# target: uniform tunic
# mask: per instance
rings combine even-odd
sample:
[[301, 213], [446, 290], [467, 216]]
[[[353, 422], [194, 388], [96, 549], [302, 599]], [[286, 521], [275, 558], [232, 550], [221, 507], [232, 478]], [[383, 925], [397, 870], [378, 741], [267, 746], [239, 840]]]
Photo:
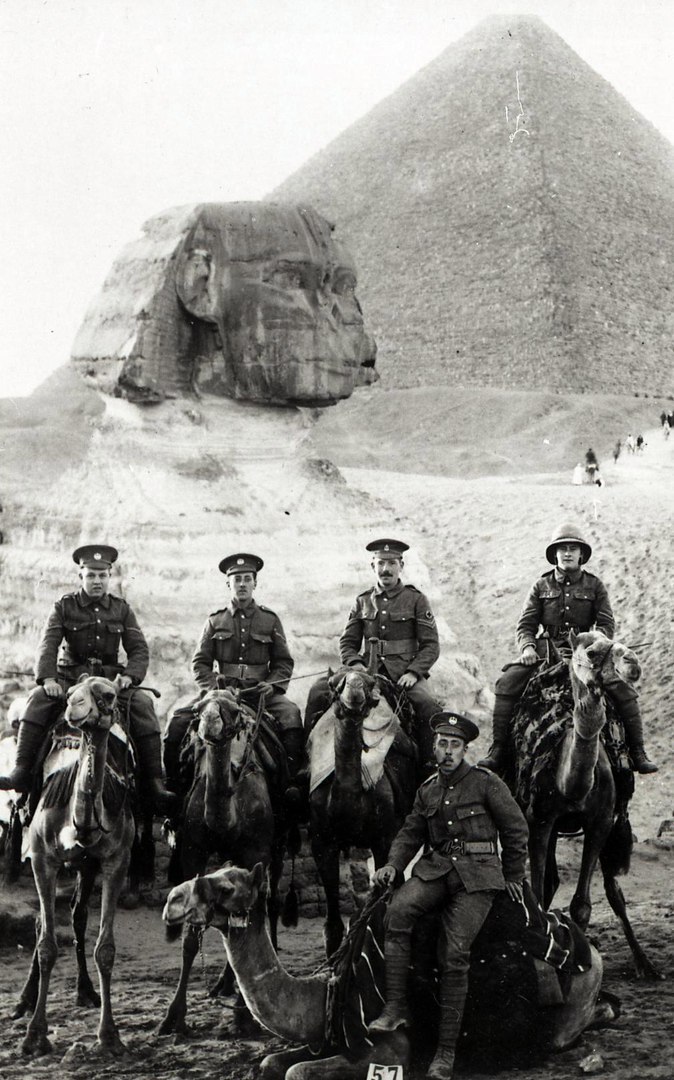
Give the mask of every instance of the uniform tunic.
[[192, 661], [193, 673], [200, 688], [205, 691], [216, 687], [218, 673], [230, 680], [238, 680], [241, 686], [251, 688], [261, 681], [274, 684], [274, 694], [265, 698], [265, 706], [285, 729], [302, 727], [298, 707], [284, 696], [294, 665], [281, 622], [274, 611], [253, 601], [242, 607], [234, 602], [208, 616]]
[[516, 629], [517, 644], [521, 653], [527, 645], [535, 645], [537, 632], [541, 626], [556, 641], [566, 638], [571, 628], [576, 632], [587, 631], [594, 627], [612, 639], [614, 632], [614, 617], [606, 588], [597, 576], [582, 568], [570, 574], [556, 567], [537, 580], [526, 598]]
[[[75, 683], [82, 673], [93, 673], [90, 661], [100, 661], [103, 676], [113, 679], [119, 673], [130, 677], [134, 686], [138, 686], [146, 675], [149, 659], [148, 645], [134, 613], [125, 599], [109, 594], [99, 597], [89, 596], [84, 590], [64, 595], [55, 603], [44, 629], [36, 663], [36, 681], [39, 687], [31, 692], [24, 715], [26, 721], [44, 727], [53, 722], [63, 710], [63, 700], [48, 697], [41, 687], [45, 680], [58, 678], [66, 689]], [[130, 696], [129, 718], [131, 734], [136, 739], [159, 733], [160, 729], [151, 698], [147, 693], [122, 691], [117, 695], [124, 716]], [[120, 647], [126, 655], [126, 664], [120, 663]]]
[[386, 589], [376, 586], [358, 595], [350, 612], [339, 643], [342, 664], [369, 663], [369, 638], [379, 639], [380, 666], [395, 683], [404, 672], [412, 672], [420, 678], [428, 678], [429, 670], [439, 657], [438, 631], [430, 605], [425, 595], [413, 586], [398, 583], [394, 588]]
[[[504, 888], [505, 880], [519, 882], [524, 878], [527, 849], [528, 829], [523, 815], [503, 781], [489, 770], [469, 765], [464, 761], [449, 775], [447, 785], [443, 784], [439, 773], [434, 774], [418, 788], [413, 806], [391, 847], [387, 860], [401, 874], [423, 843], [424, 852], [413, 868], [412, 875], [424, 881], [435, 880], [455, 870], [466, 892]], [[490, 842], [494, 850], [470, 852], [463, 848], [464, 843], [482, 842], [485, 849]], [[500, 860], [496, 848], [497, 835], [503, 847]]]
[[[555, 567], [537, 580], [526, 598], [516, 629], [517, 644], [521, 653], [527, 645], [532, 645], [543, 658], [544, 641], [536, 636], [541, 627], [556, 644], [567, 644], [569, 631], [582, 632], [596, 628], [612, 639], [614, 632], [614, 617], [606, 588], [597, 576], [582, 568], [570, 573]], [[517, 699], [538, 669], [534, 664], [530, 666], [517, 662], [508, 665], [495, 684], [496, 694]], [[636, 699], [636, 692], [625, 684], [625, 690], [619, 689], [618, 694], [630, 699]]]

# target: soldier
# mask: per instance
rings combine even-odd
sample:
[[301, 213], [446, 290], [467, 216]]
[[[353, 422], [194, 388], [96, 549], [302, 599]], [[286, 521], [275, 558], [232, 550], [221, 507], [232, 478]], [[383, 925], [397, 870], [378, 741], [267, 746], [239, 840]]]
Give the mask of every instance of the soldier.
[[[388, 676], [408, 697], [414, 709], [417, 721], [416, 736], [422, 763], [432, 758], [432, 736], [429, 719], [438, 712], [439, 704], [426, 687], [430, 669], [440, 655], [436, 622], [428, 600], [415, 586], [401, 583], [400, 576], [404, 566], [403, 554], [410, 545], [395, 539], [380, 539], [367, 544], [366, 550], [372, 553], [371, 564], [377, 583], [356, 597], [339, 642], [341, 663], [345, 666], [367, 668], [371, 640], [375, 639], [378, 672]], [[319, 716], [329, 707], [330, 699], [327, 678], [321, 678], [314, 683], [309, 692], [304, 724], [309, 731]]]
[[[63, 595], [54, 605], [43, 632], [36, 667], [36, 687], [29, 696], [19, 727], [15, 769], [9, 776], [0, 777], [0, 788], [24, 792], [30, 790], [35, 762], [47, 731], [63, 711], [65, 692], [84, 674], [99, 674], [117, 681], [121, 689], [119, 700], [123, 716], [128, 711], [131, 735], [136, 749], [140, 771], [157, 810], [163, 812], [172, 806], [175, 797], [164, 787], [161, 753], [161, 734], [152, 699], [146, 692], [129, 690], [141, 684], [146, 674], [149, 658], [148, 645], [127, 600], [109, 593], [111, 569], [118, 556], [116, 549], [108, 545], [83, 545], [71, 556], [79, 568], [80, 590]], [[119, 664], [120, 644], [126, 655], [126, 665]]]
[[[269, 608], [254, 601], [253, 594], [257, 585], [257, 575], [264, 565], [263, 560], [256, 555], [237, 553], [221, 559], [219, 571], [226, 575], [231, 598], [227, 606], [209, 615], [192, 660], [193, 673], [201, 690], [205, 692], [218, 686], [232, 685], [245, 690], [245, 700], [256, 706], [264, 694], [264, 709], [275, 718], [287, 756], [291, 779], [295, 778], [302, 759], [304, 741], [301, 715], [297, 706], [286, 697], [286, 690], [294, 665], [279, 616]], [[176, 780], [179, 747], [189, 723], [189, 714], [182, 710], [172, 717], [165, 734], [164, 755], [169, 781]]]
[[[614, 619], [607, 591], [601, 580], [583, 567], [590, 559], [592, 548], [575, 525], [565, 523], [554, 531], [546, 550], [547, 561], [554, 567], [535, 582], [526, 599], [516, 629], [520, 660], [505, 667], [504, 672], [496, 681], [493, 720], [493, 743], [488, 756], [478, 764], [502, 773], [507, 755], [512, 714], [516, 703], [546, 652], [548, 640], [563, 654], [570, 655], [568, 631], [581, 632], [595, 628], [611, 639], [614, 634]], [[643, 726], [636, 689], [619, 679], [605, 688], [623, 725], [633, 768], [643, 774], [657, 772], [658, 766], [649, 760], [644, 749]]]
[[[386, 1006], [380, 1016], [369, 1025], [369, 1034], [389, 1032], [411, 1024], [407, 998], [407, 979], [410, 966], [412, 931], [419, 917], [434, 910], [440, 913], [439, 959], [440, 965], [440, 1011], [438, 1048], [426, 1076], [440, 1080], [451, 1080], [455, 1053], [468, 986], [471, 945], [483, 925], [497, 892], [505, 888], [512, 900], [522, 902], [528, 833], [526, 821], [503, 781], [488, 771], [465, 762], [466, 746], [480, 734], [476, 725], [465, 717], [444, 709], [435, 716], [433, 750], [438, 769], [418, 789], [413, 807], [391, 847], [386, 864], [374, 872], [374, 884], [389, 886], [401, 880], [404, 870], [423, 843], [425, 851], [413, 867], [412, 874], [393, 895], [386, 914], [385, 927]], [[497, 833], [502, 847], [501, 861], [497, 853]]]

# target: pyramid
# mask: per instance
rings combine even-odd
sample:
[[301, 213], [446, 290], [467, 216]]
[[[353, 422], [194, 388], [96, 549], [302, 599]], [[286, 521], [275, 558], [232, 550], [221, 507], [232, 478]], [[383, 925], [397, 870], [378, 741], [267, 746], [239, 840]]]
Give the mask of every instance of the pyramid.
[[476, 385], [661, 394], [674, 390], [674, 147], [536, 16], [496, 17], [483, 21], [322, 150], [274, 191], [271, 197], [308, 203], [337, 223], [359, 266], [359, 293], [378, 346], [382, 386]]

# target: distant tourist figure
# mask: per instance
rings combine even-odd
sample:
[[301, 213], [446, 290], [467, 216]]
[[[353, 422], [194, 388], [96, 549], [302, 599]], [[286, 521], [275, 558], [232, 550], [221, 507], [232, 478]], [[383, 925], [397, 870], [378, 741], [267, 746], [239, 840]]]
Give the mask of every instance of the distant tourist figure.
[[646, 445], [643, 435], [639, 434], [636, 439], [636, 448], [637, 452], [642, 452]]
[[585, 467], [589, 482], [595, 483], [599, 468], [599, 463], [594, 451], [591, 447], [586, 451], [585, 458]]
[[627, 436], [626, 443], [627, 448], [630, 453], [634, 453], [636, 449], [636, 441], [634, 436], [630, 432]]
[[668, 418], [666, 418], [663, 427], [663, 435], [666, 441], [668, 439], [671, 431], [671, 427]]
[[667, 415], [667, 419], [670, 429], [674, 427], [674, 411], [670, 411]]
[[617, 464], [618, 459], [620, 455], [622, 447], [621, 441], [619, 439], [614, 446], [612, 453], [614, 462], [614, 464]]
[[580, 461], [575, 467], [573, 471], [572, 478], [572, 485], [583, 485], [585, 477], [584, 475], [585, 471]]
[[663, 427], [666, 423], [668, 419], [668, 414], [663, 410], [660, 415], [660, 422]]

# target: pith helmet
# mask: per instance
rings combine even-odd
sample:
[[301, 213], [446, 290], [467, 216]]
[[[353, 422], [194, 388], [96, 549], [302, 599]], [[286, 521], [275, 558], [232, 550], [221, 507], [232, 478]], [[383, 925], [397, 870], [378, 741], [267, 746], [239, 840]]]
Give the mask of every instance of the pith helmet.
[[559, 544], [566, 543], [576, 543], [580, 545], [581, 549], [581, 564], [588, 563], [592, 553], [592, 549], [589, 543], [583, 538], [581, 530], [575, 525], [567, 522], [559, 526], [552, 534], [551, 540], [546, 549], [546, 560], [554, 566], [556, 563], [556, 549]]

